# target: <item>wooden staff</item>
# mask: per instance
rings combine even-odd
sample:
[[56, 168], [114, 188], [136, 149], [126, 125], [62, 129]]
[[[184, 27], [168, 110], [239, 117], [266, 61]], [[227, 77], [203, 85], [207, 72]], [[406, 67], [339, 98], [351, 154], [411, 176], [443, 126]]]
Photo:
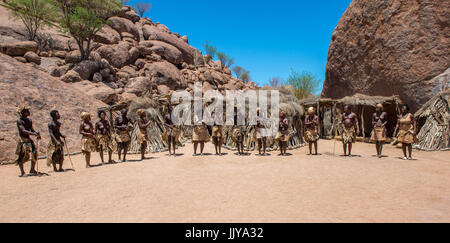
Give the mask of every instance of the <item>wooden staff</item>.
[[39, 168], [38, 154], [39, 150], [39, 143], [41, 139], [40, 137], [37, 138], [36, 149], [36, 166], [37, 176], [39, 176], [40, 175]]
[[64, 140], [64, 144], [65, 144], [69, 159], [70, 163], [71, 161], [72, 170], [75, 171], [72, 159], [71, 158], [70, 152], [65, 138], [63, 138]]

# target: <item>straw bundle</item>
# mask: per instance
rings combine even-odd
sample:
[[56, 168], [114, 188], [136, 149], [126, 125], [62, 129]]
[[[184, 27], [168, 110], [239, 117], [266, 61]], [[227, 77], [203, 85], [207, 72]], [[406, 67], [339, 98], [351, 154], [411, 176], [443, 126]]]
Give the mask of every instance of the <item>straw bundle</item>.
[[417, 137], [419, 142], [415, 144], [415, 148], [427, 151], [445, 150], [449, 149], [450, 125], [450, 90], [449, 90], [438, 95], [432, 99], [419, 110], [416, 114], [416, 118], [420, 121], [426, 120], [425, 121]]

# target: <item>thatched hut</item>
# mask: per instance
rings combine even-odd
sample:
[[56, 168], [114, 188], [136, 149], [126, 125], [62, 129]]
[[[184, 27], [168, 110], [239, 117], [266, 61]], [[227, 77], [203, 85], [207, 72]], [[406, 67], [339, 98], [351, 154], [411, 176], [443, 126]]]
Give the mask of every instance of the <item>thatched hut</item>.
[[414, 147], [421, 150], [429, 151], [446, 150], [450, 149], [450, 89], [447, 90], [435, 96], [420, 109], [415, 115], [420, 131], [417, 137], [419, 141]]
[[394, 132], [401, 101], [398, 96], [387, 97], [377, 96], [370, 96], [359, 94], [349, 97], [345, 97], [339, 100], [324, 99], [320, 98], [303, 100], [299, 104], [303, 106], [305, 110], [311, 107], [315, 107], [321, 119], [321, 138], [331, 138], [341, 133], [337, 125], [339, 122], [345, 105], [351, 105], [354, 111], [358, 116], [362, 133], [362, 141], [368, 141], [372, 130], [372, 116], [376, 109], [377, 104], [383, 104], [385, 110], [388, 114], [388, 123], [387, 132], [388, 136], [392, 137]]

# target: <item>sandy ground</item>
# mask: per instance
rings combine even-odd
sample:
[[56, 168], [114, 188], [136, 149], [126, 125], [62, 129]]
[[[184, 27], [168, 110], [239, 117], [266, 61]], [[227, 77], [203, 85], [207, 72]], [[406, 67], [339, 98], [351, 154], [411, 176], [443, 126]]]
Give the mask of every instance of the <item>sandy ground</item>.
[[[0, 222], [205, 222], [450, 222], [450, 152], [415, 152], [415, 161], [404, 161], [399, 159], [401, 151], [388, 145], [385, 152], [388, 157], [381, 159], [374, 157], [374, 147], [369, 144], [355, 144], [355, 153], [362, 157], [346, 158], [338, 155], [332, 157], [333, 141], [320, 141], [322, 156], [306, 156], [306, 148], [290, 151], [294, 155], [287, 157], [279, 157], [273, 151], [269, 157], [250, 156], [240, 157], [227, 150], [228, 155], [221, 157], [212, 156], [192, 157], [192, 148], [190, 144], [179, 151], [183, 156], [169, 157], [165, 154], [153, 154], [153, 159], [142, 162], [131, 162], [85, 169], [82, 156], [74, 156], [75, 172], [53, 173], [45, 165], [45, 161], [40, 161], [39, 168], [50, 176], [40, 177], [18, 178], [18, 168], [14, 166], [0, 166]], [[342, 153], [339, 142], [336, 146], [337, 155]], [[206, 152], [213, 152], [213, 145], [208, 145]], [[66, 167], [70, 168], [70, 161], [66, 158]], [[94, 155], [94, 164], [100, 160]], [[138, 159], [136, 155], [129, 159]]]

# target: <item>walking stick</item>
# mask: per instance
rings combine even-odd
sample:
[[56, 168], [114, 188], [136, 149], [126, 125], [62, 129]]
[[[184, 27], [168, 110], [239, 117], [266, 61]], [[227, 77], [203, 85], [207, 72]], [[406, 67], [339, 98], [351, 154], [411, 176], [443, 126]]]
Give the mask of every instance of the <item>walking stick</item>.
[[37, 176], [40, 176], [39, 167], [38, 153], [39, 151], [39, 143], [41, 139], [39, 138], [37, 139], [36, 148], [36, 168]]
[[69, 160], [71, 163], [72, 170], [75, 171], [72, 159], [71, 158], [70, 152], [65, 138], [64, 139], [64, 144], [65, 144], [69, 159]]

